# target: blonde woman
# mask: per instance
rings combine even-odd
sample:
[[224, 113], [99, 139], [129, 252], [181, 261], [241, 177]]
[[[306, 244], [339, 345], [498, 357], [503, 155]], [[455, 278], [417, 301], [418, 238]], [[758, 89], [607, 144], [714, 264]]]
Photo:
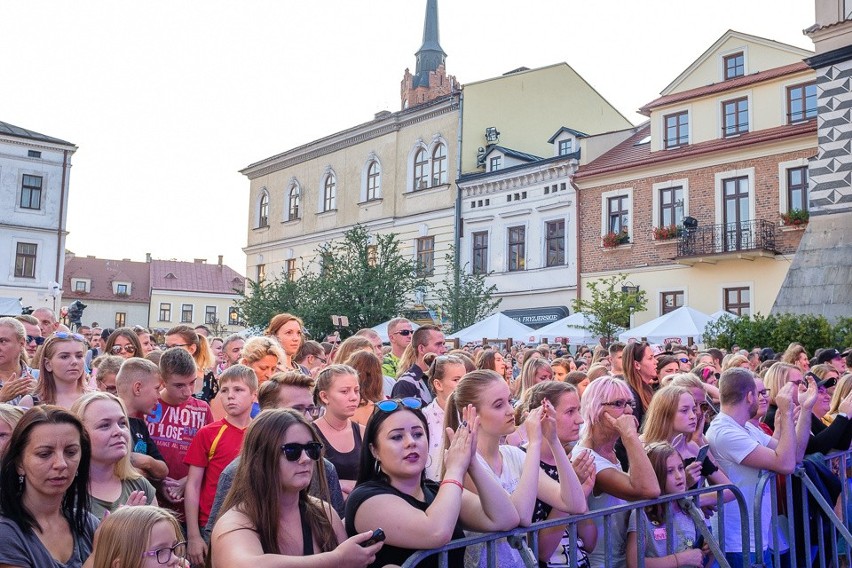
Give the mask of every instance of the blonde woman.
[[763, 420], [774, 432], [775, 428], [775, 424], [774, 420], [778, 407], [776, 403], [776, 397], [787, 382], [794, 383], [796, 388], [792, 389], [792, 399], [795, 406], [799, 404], [798, 396], [804, 380], [802, 370], [798, 367], [787, 363], [779, 362], [772, 365], [767, 371], [764, 377], [764, 382], [766, 387], [769, 391], [769, 407]]
[[154, 487], [130, 464], [131, 442], [129, 423], [123, 402], [117, 397], [105, 392], [92, 392], [85, 395], [74, 403], [70, 411], [82, 421], [91, 441], [92, 449], [90, 469], [89, 497], [90, 511], [99, 519], [125, 505], [157, 505]]
[[86, 350], [84, 339], [81, 335], [64, 332], [56, 332], [43, 343], [38, 382], [32, 394], [23, 397], [18, 405], [29, 408], [37, 404], [52, 404], [68, 409], [82, 396], [90, 390], [85, 371], [84, 359]]
[[[258, 388], [274, 374], [280, 371], [282, 363], [286, 358], [284, 351], [273, 338], [265, 336], [251, 338], [245, 343], [238, 363], [252, 369], [256, 375]], [[225, 417], [224, 408], [220, 399], [216, 397], [210, 404], [215, 421]], [[254, 402], [252, 408], [251, 415], [252, 419], [261, 411], [258, 403]]]
[[25, 411], [20, 407], [9, 405], [4, 403], [0, 403], [0, 459], [4, 454], [11, 437], [11, 434], [18, 422], [22, 417]]
[[730, 368], [739, 367], [751, 369], [751, 366], [747, 357], [743, 355], [738, 354], [730, 354], [726, 355], [723, 359], [721, 368], [722, 372]]
[[794, 365], [804, 374], [810, 370], [810, 362], [808, 353], [802, 345], [798, 343], [792, 343], [782, 355], [781, 362]]

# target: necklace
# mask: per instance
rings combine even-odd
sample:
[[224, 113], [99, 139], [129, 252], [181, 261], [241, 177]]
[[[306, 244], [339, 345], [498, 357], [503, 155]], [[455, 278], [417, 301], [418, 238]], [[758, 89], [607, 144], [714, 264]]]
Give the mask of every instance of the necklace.
[[334, 430], [340, 432], [345, 431], [348, 425], [348, 419], [346, 424], [345, 422], [344, 427], [338, 428], [330, 423], [327, 418], [326, 415], [323, 415], [323, 419], [327, 424], [330, 427]]

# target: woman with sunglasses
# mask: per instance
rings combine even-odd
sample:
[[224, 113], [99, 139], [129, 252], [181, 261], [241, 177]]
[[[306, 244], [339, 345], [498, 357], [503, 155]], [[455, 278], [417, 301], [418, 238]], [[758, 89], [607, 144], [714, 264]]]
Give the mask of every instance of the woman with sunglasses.
[[305, 566], [343, 566], [361, 568], [371, 564], [382, 547], [381, 542], [362, 547], [378, 525], [347, 539], [341, 520], [328, 503], [327, 489], [322, 500], [307, 494], [314, 474], [320, 477], [320, 488], [326, 488], [324, 469], [314, 467], [322, 455], [323, 445], [302, 413], [287, 408], [263, 411], [248, 428], [233, 484], [223, 506], [224, 511], [214, 527], [211, 539], [211, 559], [213, 568], [253, 568], [288, 565], [286, 557], [314, 556], [315, 562]]
[[[593, 494], [588, 497], [588, 509], [593, 511], [624, 504], [628, 501], [657, 498], [661, 493], [653, 468], [638, 437], [638, 423], [633, 413], [635, 403], [631, 389], [624, 381], [608, 376], [603, 376], [592, 382], [585, 391], [581, 400], [581, 414], [586, 426], [578, 443], [571, 452], [573, 456], [588, 449], [593, 456], [596, 474]], [[611, 566], [626, 566], [625, 548], [627, 528], [627, 513], [617, 513], [609, 517], [610, 542], [611, 548], [607, 549], [602, 517], [595, 520], [598, 536], [596, 548], [590, 553], [590, 565], [595, 568], [604, 566], [604, 557], [611, 556]], [[621, 439], [630, 463], [629, 473], [624, 472], [615, 452], [615, 443]]]
[[142, 346], [136, 333], [130, 328], [126, 327], [122, 327], [115, 330], [108, 336], [104, 350], [104, 354], [119, 356], [125, 359], [133, 357], [143, 357]]
[[[464, 407], [461, 422], [452, 437], [445, 455], [443, 481], [439, 483], [426, 479], [424, 474], [428, 459], [428, 425], [420, 409], [421, 401], [415, 398], [381, 401], [366, 428], [358, 482], [347, 503], [345, 519], [348, 535], [383, 527], [385, 534], [385, 544], [372, 566], [400, 565], [417, 550], [441, 547], [451, 540], [465, 537], [463, 529], [485, 532], [508, 530], [517, 526], [519, 519], [508, 495], [485, 465], [475, 457], [478, 436], [481, 432], [480, 421], [473, 407]], [[449, 553], [449, 566], [461, 566], [464, 553], [463, 549]], [[432, 556], [417, 565], [428, 568], [438, 566], [438, 556]], [[466, 479], [475, 488], [476, 494], [464, 488]], [[488, 499], [480, 499], [477, 495], [487, 495]]]
[[[448, 401], [448, 407], [457, 411], [446, 413], [445, 426], [451, 430], [458, 427], [461, 411], [469, 406], [475, 408], [480, 421], [480, 430], [476, 440], [477, 458], [491, 471], [510, 498], [522, 526], [528, 526], [532, 521], [536, 498], [565, 513], [573, 514], [586, 512], [586, 500], [580, 483], [558, 438], [553, 408], [548, 402], [529, 412], [524, 422], [528, 440], [525, 451], [515, 446], [500, 443], [504, 438], [515, 430], [515, 410], [509, 400], [509, 387], [501, 377], [492, 371], [475, 371], [464, 376]], [[547, 444], [557, 465], [560, 482], [556, 482], [539, 467], [542, 447]], [[518, 552], [502, 540], [498, 545], [498, 554], [504, 555], [506, 566], [521, 562]], [[479, 564], [484, 561], [485, 547], [477, 547], [467, 551], [468, 563]], [[549, 364], [545, 362], [546, 369], [550, 370]]]
[[24, 325], [13, 317], [1, 317], [0, 322], [0, 402], [12, 404], [18, 404], [21, 400], [33, 387], [35, 383], [28, 362], [26, 347], [27, 343], [31, 343], [42, 339], [27, 335]]
[[[832, 395], [830, 389], [835, 388], [837, 382], [833, 375], [827, 374], [827, 378], [821, 380], [819, 376], [809, 371], [804, 377], [809, 387], [816, 383], [817, 395], [811, 410], [811, 433], [805, 451], [805, 455], [816, 453], [828, 454], [834, 451], [847, 451], [852, 443], [852, 422], [849, 417], [852, 413], [852, 392], [838, 403], [838, 412], [829, 426], [821, 420], [830, 411]], [[800, 386], [799, 400], [802, 400], [806, 396]], [[802, 401], [803, 412], [807, 404]]]
[[56, 332], [44, 342], [38, 380], [33, 393], [22, 398], [19, 405], [30, 408], [36, 404], [53, 404], [70, 410], [75, 401], [90, 391], [85, 371], [84, 359], [86, 351], [86, 345], [81, 335], [64, 332]]
[[347, 365], [333, 364], [322, 370], [317, 377], [314, 393], [315, 404], [325, 406], [325, 414], [314, 423], [325, 450], [326, 457], [335, 465], [345, 497], [351, 492], [358, 477], [358, 467], [364, 428], [352, 419], [361, 402], [360, 387], [357, 372]]

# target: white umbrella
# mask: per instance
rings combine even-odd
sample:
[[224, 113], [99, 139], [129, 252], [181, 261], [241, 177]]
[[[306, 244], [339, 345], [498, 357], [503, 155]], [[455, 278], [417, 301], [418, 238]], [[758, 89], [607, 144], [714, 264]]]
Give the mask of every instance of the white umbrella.
[[536, 341], [541, 341], [542, 337], [552, 341], [559, 337], [565, 342], [574, 345], [584, 345], [597, 344], [601, 337], [586, 329], [592, 319], [590, 315], [580, 312], [575, 313], [536, 330], [534, 334]]
[[738, 317], [737, 315], [732, 313], [725, 310], [720, 310], [715, 312], [709, 316], [711, 321], [711, 322], [715, 322], [723, 318], [729, 318], [734, 319]]
[[707, 325], [711, 321], [711, 317], [686, 305], [646, 323], [624, 332], [619, 335], [619, 341], [626, 342], [631, 339], [640, 340], [644, 337], [651, 343], [679, 342], [685, 344], [691, 339], [695, 342], [701, 342], [704, 330]]
[[[377, 332], [381, 339], [385, 343], [389, 342], [388, 330], [387, 332], [388, 325], [391, 320], [389, 320], [370, 328]], [[420, 326], [412, 322], [411, 321], [411, 326], [413, 330], [417, 330]]]
[[496, 313], [481, 321], [457, 332], [447, 338], [452, 339], [459, 339], [462, 344], [469, 342], [480, 342], [483, 338], [494, 339], [506, 339], [510, 338], [516, 341], [528, 342], [535, 334], [534, 330], [501, 313]]

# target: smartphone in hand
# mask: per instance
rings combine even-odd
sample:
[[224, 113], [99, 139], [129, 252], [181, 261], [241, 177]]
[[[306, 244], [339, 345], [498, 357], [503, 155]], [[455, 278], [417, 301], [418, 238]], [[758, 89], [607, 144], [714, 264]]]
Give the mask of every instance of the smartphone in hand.
[[361, 543], [361, 547], [367, 547], [377, 543], [385, 540], [385, 534], [381, 528], [376, 528], [378, 529], [374, 530], [370, 538], [367, 540]]

